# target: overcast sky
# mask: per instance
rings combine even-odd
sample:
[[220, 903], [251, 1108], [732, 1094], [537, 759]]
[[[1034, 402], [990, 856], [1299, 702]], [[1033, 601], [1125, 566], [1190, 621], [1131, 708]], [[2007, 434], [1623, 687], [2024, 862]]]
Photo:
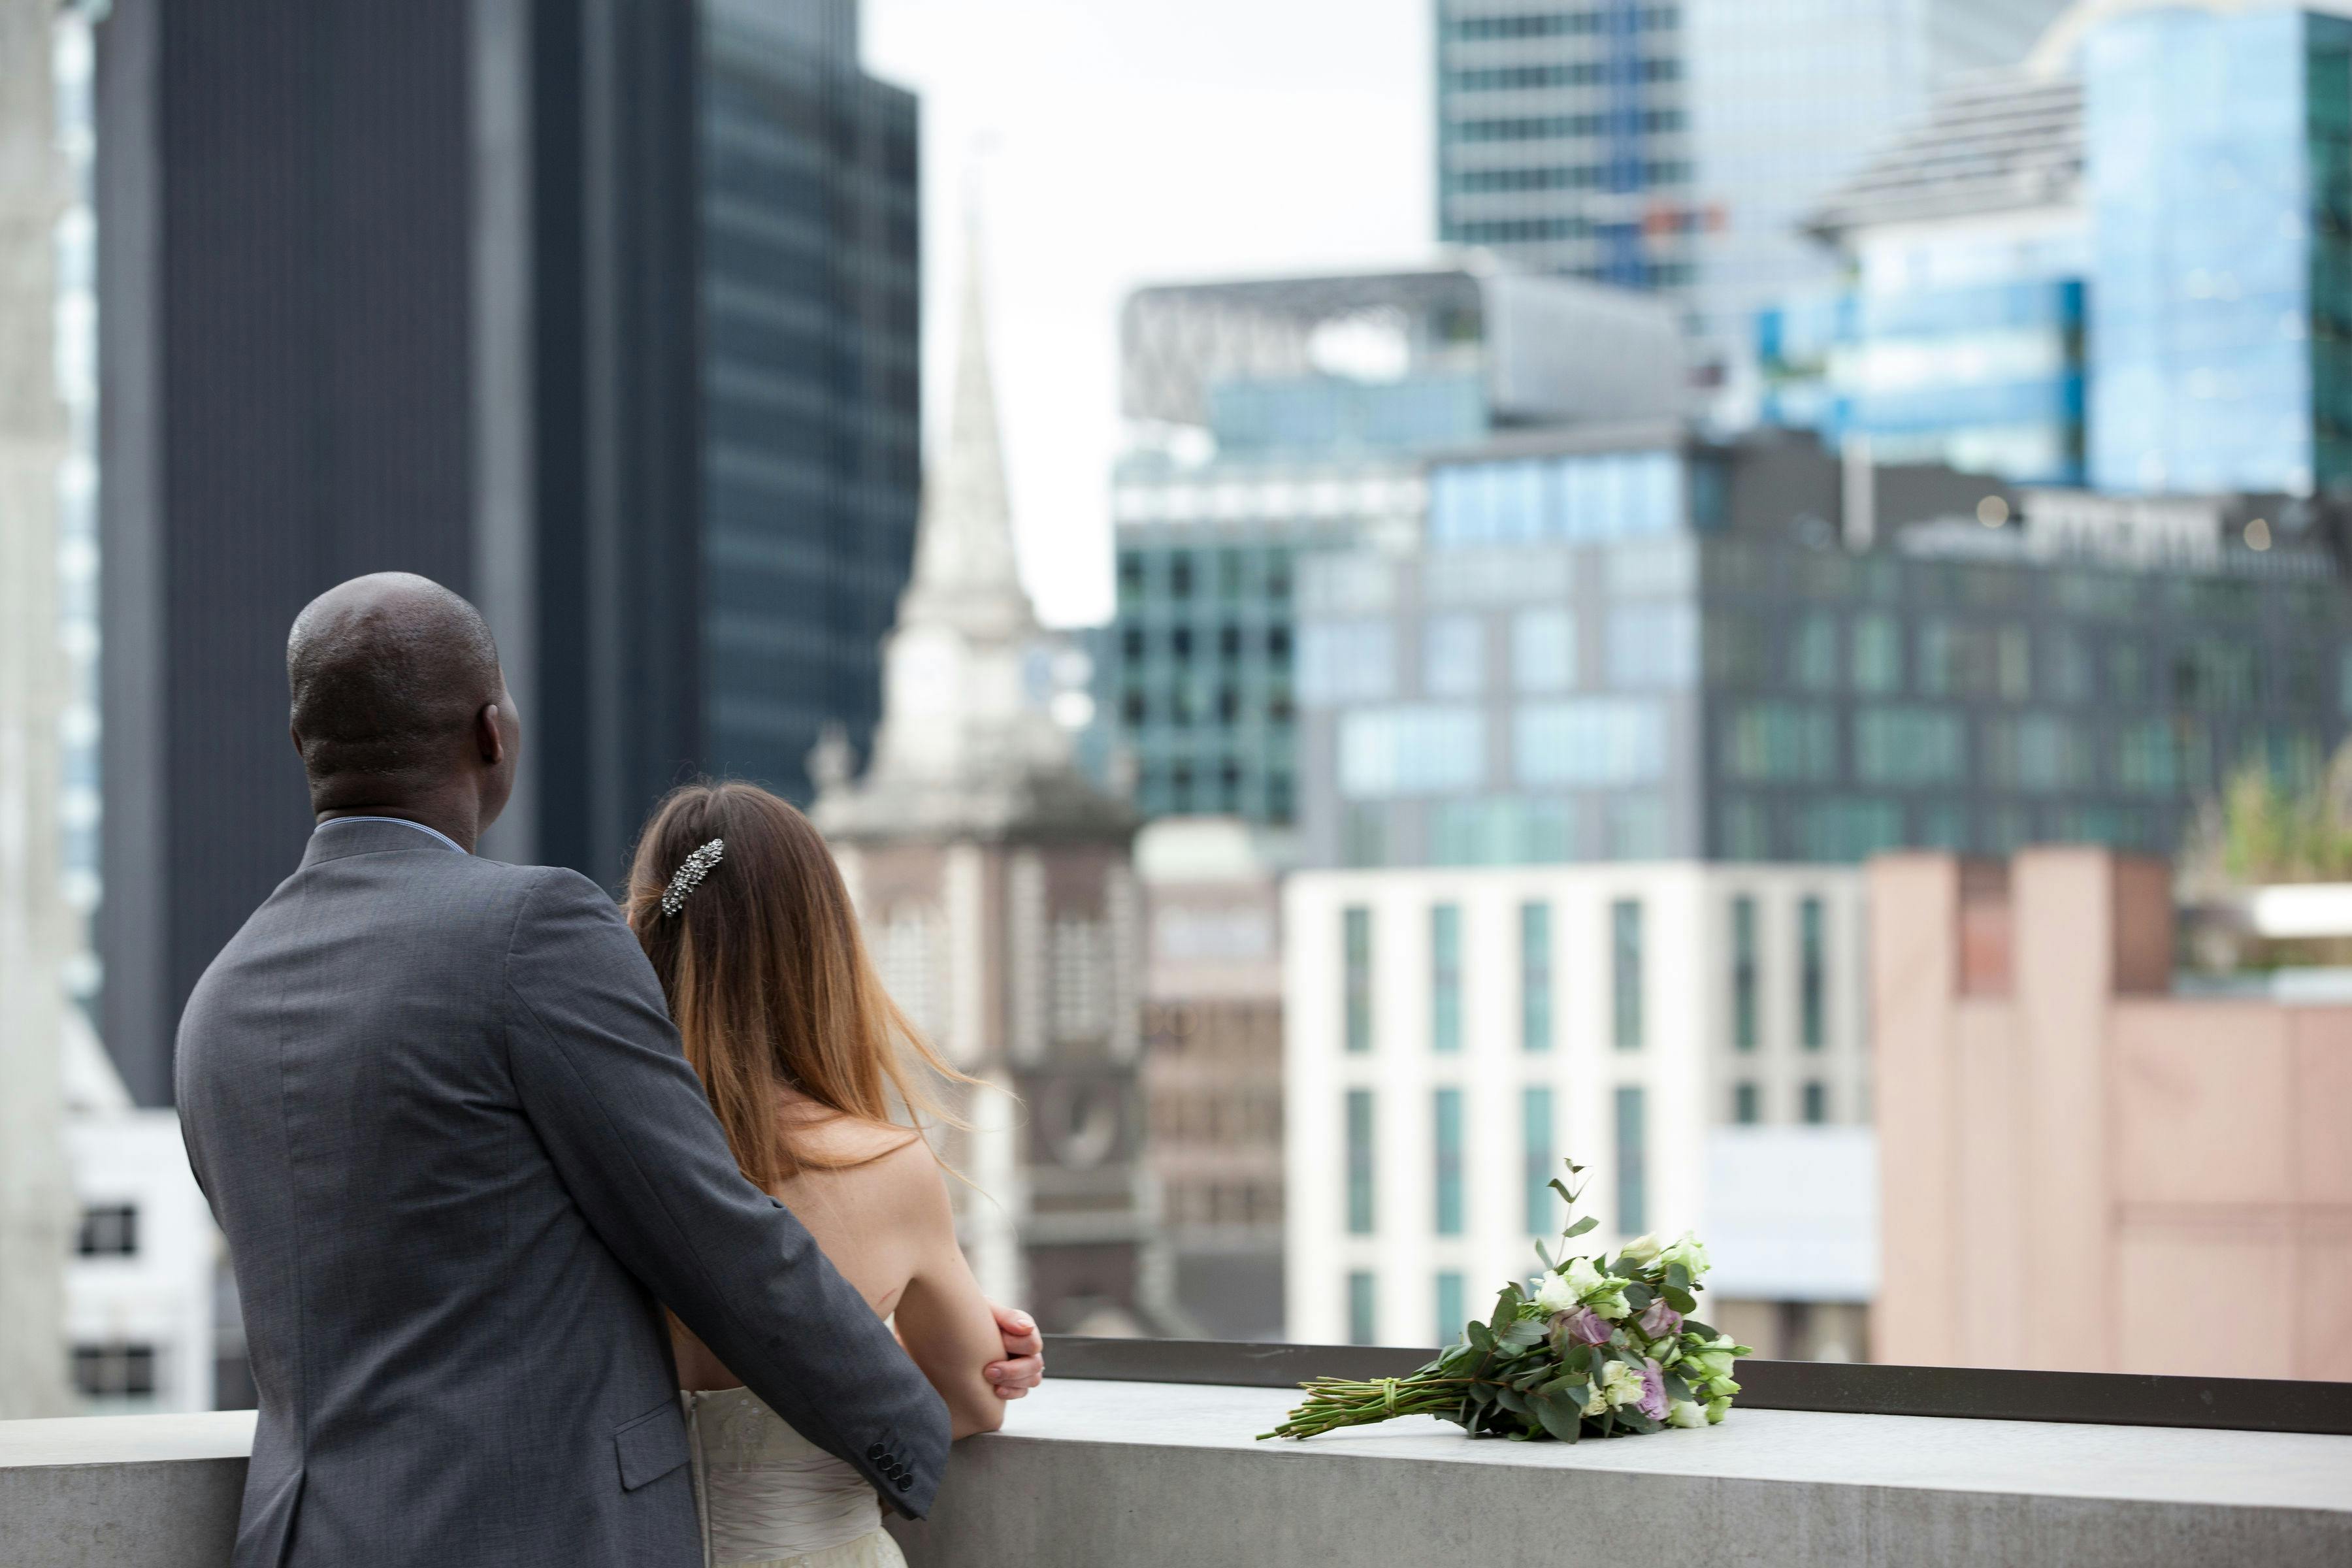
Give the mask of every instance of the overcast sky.
[[982, 197], [992, 343], [1024, 574], [1047, 623], [1070, 626], [1108, 618], [1111, 606], [1108, 473], [1118, 445], [1116, 318], [1121, 297], [1135, 284], [1413, 263], [1433, 254], [1427, 0], [864, 0], [864, 52], [868, 69], [922, 97], [927, 424], [935, 440], [950, 365], [965, 191], [976, 177]]

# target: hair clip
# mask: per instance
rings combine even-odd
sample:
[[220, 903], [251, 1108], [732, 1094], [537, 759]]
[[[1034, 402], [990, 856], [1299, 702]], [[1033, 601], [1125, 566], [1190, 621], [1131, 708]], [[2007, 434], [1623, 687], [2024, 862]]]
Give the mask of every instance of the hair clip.
[[677, 916], [688, 896], [698, 887], [711, 868], [722, 860], [725, 846], [723, 838], [714, 838], [688, 855], [668, 882], [661, 900], [661, 906], [665, 916]]

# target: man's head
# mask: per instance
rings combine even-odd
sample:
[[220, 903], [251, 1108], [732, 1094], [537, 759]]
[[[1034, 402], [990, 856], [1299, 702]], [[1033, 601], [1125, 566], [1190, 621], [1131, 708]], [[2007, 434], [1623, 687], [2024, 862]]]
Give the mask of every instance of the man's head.
[[454, 810], [477, 833], [497, 817], [511, 791], [520, 730], [490, 632], [478, 611], [461, 596], [422, 576], [388, 572], [352, 579], [320, 595], [296, 617], [288, 643], [291, 731], [306, 767], [314, 811]]

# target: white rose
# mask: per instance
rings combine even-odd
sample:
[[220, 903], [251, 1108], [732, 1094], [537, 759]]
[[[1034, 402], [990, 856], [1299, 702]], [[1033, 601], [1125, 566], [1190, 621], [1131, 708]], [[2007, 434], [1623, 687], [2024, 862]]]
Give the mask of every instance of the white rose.
[[1564, 1271], [1566, 1283], [1574, 1290], [1579, 1300], [1600, 1290], [1604, 1283], [1603, 1278], [1589, 1258], [1577, 1258], [1569, 1261]]
[[1645, 1234], [1622, 1247], [1622, 1255], [1637, 1262], [1646, 1264], [1658, 1258], [1664, 1248], [1654, 1234]]
[[1710, 1266], [1706, 1249], [1693, 1233], [1686, 1231], [1674, 1243], [1660, 1253], [1661, 1261], [1667, 1265], [1680, 1263], [1694, 1280], [1704, 1275]]
[[1547, 1315], [1571, 1310], [1580, 1304], [1580, 1297], [1570, 1282], [1553, 1272], [1544, 1277], [1536, 1299], [1538, 1304]]
[[1611, 1404], [1621, 1407], [1637, 1405], [1644, 1396], [1643, 1381], [1640, 1372], [1621, 1362], [1607, 1363], [1603, 1372], [1602, 1382]]
[[1631, 1309], [1622, 1295], [1612, 1295], [1594, 1300], [1591, 1304], [1595, 1313], [1603, 1319], [1614, 1321], [1622, 1321], [1631, 1315]]
[[1689, 1400], [1680, 1400], [1671, 1403], [1668, 1417], [1669, 1424], [1675, 1427], [1692, 1428], [1702, 1427], [1707, 1424], [1707, 1413], [1697, 1404]]
[[1609, 1407], [1608, 1396], [1601, 1384], [1595, 1383], [1589, 1397], [1581, 1407], [1581, 1414], [1590, 1416], [1596, 1416], [1605, 1414]]

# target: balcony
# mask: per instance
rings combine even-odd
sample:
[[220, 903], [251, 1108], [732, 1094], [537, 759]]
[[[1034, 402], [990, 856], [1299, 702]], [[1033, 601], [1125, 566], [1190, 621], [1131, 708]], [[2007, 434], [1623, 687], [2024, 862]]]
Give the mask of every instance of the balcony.
[[[1051, 1352], [1063, 1374], [1015, 1409], [1008, 1430], [963, 1444], [930, 1521], [899, 1531], [914, 1568], [1139, 1563], [1164, 1565], [1558, 1563], [1581, 1542], [1655, 1542], [1677, 1557], [1756, 1565], [1864, 1564], [1907, 1568], [2053, 1562], [2090, 1568], [2255, 1562], [2274, 1567], [2352, 1562], [2352, 1388], [2337, 1385], [1749, 1363], [1742, 1366], [1749, 1401], [1719, 1428], [1571, 1447], [1466, 1440], [1452, 1427], [1417, 1420], [1291, 1445], [1255, 1443], [1293, 1400], [1283, 1384], [1313, 1369], [1370, 1376], [1406, 1369], [1416, 1352], [1068, 1341]], [[226, 1563], [253, 1418], [229, 1413], [0, 1424], [0, 1562], [16, 1568], [215, 1568]], [[1893, 1405], [1942, 1414], [1884, 1414]]]

